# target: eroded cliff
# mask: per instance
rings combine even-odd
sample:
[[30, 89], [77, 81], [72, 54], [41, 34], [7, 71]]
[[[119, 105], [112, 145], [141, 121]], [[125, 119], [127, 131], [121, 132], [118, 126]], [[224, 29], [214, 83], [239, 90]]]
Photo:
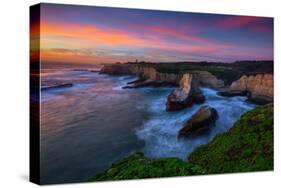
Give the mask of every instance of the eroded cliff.
[[252, 97], [259, 96], [263, 96], [272, 98], [273, 96], [273, 75], [271, 74], [256, 74], [258, 75], [254, 75], [246, 76], [247, 75], [242, 76], [239, 80], [235, 81], [231, 84], [230, 89], [232, 91], [245, 91], [250, 92], [250, 93]]

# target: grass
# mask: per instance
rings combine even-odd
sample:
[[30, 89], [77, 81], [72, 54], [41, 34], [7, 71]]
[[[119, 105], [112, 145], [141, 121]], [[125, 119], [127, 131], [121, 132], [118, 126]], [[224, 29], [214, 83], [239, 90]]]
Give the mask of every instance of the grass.
[[154, 159], [156, 160], [146, 158], [142, 153], [136, 153], [118, 162], [113, 164], [109, 169], [102, 173], [89, 180], [90, 181], [96, 181], [119, 180], [134, 179], [155, 178], [162, 177], [183, 176], [205, 174], [205, 171], [199, 166], [187, 163], [177, 158], [170, 158]]
[[147, 158], [141, 153], [136, 153], [122, 160], [115, 163], [108, 169], [104, 172], [90, 179], [89, 181], [99, 181], [116, 180], [135, 179], [154, 178], [163, 177], [182, 176], [199, 175], [219, 173], [246, 172], [253, 171], [260, 171], [273, 170], [273, 106], [271, 103], [270, 105], [262, 106], [245, 113], [235, 124], [229, 132], [223, 133], [215, 137], [210, 143], [201, 146], [196, 149], [189, 155], [188, 162], [175, 158], [171, 158], [151, 159]]
[[224, 173], [241, 172], [258, 171], [273, 170], [273, 105], [265, 105], [267, 106], [259, 107], [246, 113], [238, 120], [230, 131], [217, 136], [209, 143], [198, 148], [189, 156], [189, 162], [204, 167], [208, 173]]

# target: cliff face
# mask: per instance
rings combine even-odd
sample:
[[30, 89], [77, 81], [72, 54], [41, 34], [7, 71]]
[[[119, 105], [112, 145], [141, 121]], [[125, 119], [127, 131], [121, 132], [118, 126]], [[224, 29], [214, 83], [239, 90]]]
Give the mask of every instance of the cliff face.
[[136, 66], [132, 65], [131, 67], [131, 71], [134, 75], [135, 74], [139, 75], [139, 77], [145, 79], [155, 81], [168, 82], [166, 83], [178, 84], [181, 78], [179, 74], [168, 73], [164, 73], [158, 72], [155, 68], [151, 67], [146, 67]]
[[193, 74], [195, 78], [199, 83], [199, 85], [203, 86], [212, 87], [210, 88], [215, 88], [215, 89], [224, 87], [224, 81], [216, 78], [214, 75], [209, 72], [205, 71], [192, 71], [191, 73]]
[[[106, 65], [102, 68], [101, 72], [103, 73], [114, 74], [116, 75], [121, 74], [133, 74], [137, 75], [142, 79], [148, 80], [151, 81], [164, 82], [173, 84], [178, 85], [182, 77], [182, 74], [169, 73], [165, 73], [159, 72], [153, 67], [145, 66], [130, 64], [109, 64], [111, 65]], [[191, 71], [187, 73], [193, 75], [193, 81], [197, 83], [199, 85], [205, 86], [213, 88], [220, 88], [224, 86], [224, 84], [223, 80], [218, 79], [212, 74], [206, 71]]]
[[109, 65], [105, 65], [100, 72], [105, 73], [118, 75], [123, 74], [133, 74], [138, 75], [142, 82], [135, 83], [132, 87], [156, 86], [165, 86], [165, 84], [179, 85], [181, 86], [174, 91], [175, 95], [170, 95], [177, 98], [184, 93], [182, 93], [183, 87], [183, 83], [188, 83], [187, 74], [192, 81], [192, 88], [194, 93], [201, 95], [200, 92], [196, 92], [199, 86], [205, 86], [221, 90], [220, 95], [230, 96], [243, 95], [248, 94], [249, 98], [247, 98], [253, 102], [263, 104], [261, 103], [265, 103], [272, 102], [273, 98], [273, 74], [268, 73], [252, 75], [248, 76], [244, 75], [239, 79], [233, 82], [230, 87], [225, 88], [224, 81], [219, 79], [208, 71], [198, 70], [187, 71], [184, 73], [165, 73], [157, 71], [152, 65], [126, 64], [113, 64]]
[[256, 74], [258, 75], [254, 75], [246, 76], [247, 75], [242, 76], [239, 80], [235, 81], [231, 84], [230, 89], [232, 91], [243, 91], [250, 92], [251, 97], [264, 97], [273, 98], [274, 91], [273, 88], [273, 75], [271, 74]]
[[187, 93], [188, 95], [191, 89], [191, 87], [193, 76], [190, 74], [184, 74], [181, 80], [180, 81], [180, 88], [183, 92], [183, 93], [187, 95]]

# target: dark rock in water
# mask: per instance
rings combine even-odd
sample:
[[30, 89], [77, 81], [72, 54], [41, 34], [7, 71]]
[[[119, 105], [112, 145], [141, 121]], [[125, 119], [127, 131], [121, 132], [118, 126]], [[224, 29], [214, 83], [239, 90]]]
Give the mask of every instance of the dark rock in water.
[[192, 98], [194, 103], [201, 104], [205, 102], [205, 97], [202, 92], [199, 88], [195, 89], [194, 89], [192, 93]]
[[210, 130], [211, 127], [215, 125], [215, 122], [218, 116], [217, 111], [213, 108], [207, 105], [206, 105], [202, 107], [185, 123], [183, 128], [179, 131], [178, 136], [179, 138], [184, 137], [193, 137], [201, 135], [205, 133]]
[[229, 90], [225, 90], [217, 92], [218, 95], [229, 97], [240, 96], [247, 96], [247, 101], [251, 103], [253, 103], [259, 105], [263, 105], [268, 104], [273, 102], [273, 97], [270, 97], [258, 95], [254, 95], [249, 91], [234, 91], [227, 89]]
[[97, 70], [90, 70], [90, 72], [99, 73], [101, 71]]
[[203, 103], [205, 100], [205, 98], [198, 86], [193, 79], [193, 78], [192, 74], [184, 74], [181, 79], [180, 82], [180, 87], [175, 89], [172, 93], [168, 96], [166, 104], [166, 110], [169, 111], [174, 111], [183, 109], [189, 106], [192, 106], [193, 103]]
[[166, 110], [169, 111], [173, 111], [180, 110], [192, 105], [192, 98], [190, 93], [185, 93], [179, 88], [177, 88], [168, 96], [166, 104]]
[[71, 83], [65, 83], [67, 84], [62, 84], [58, 85], [50, 86], [41, 87], [41, 90], [44, 91], [54, 89], [66, 88], [71, 87], [74, 85]]
[[273, 98], [269, 97], [261, 96], [249, 96], [247, 100], [249, 102], [259, 105], [263, 105], [271, 103], [273, 103]]
[[145, 81], [147, 80], [143, 78], [139, 78], [135, 80], [127, 83], [127, 85], [140, 83]]
[[127, 83], [130, 84], [121, 88], [126, 89], [137, 88], [146, 87], [159, 87], [170, 86], [174, 86], [173, 84], [165, 82], [159, 81], [138, 79], [139, 80], [137, 80]]
[[247, 92], [245, 91], [234, 91], [226, 90], [224, 91], [220, 91], [216, 93], [219, 95], [228, 97], [241, 96], [246, 96], [247, 94]]

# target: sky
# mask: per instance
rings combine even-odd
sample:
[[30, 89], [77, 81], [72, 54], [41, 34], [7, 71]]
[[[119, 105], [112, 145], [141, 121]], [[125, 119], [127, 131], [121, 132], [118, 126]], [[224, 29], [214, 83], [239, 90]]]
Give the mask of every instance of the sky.
[[41, 60], [49, 62], [80, 63], [107, 63], [137, 61], [164, 62], [189, 61], [208, 61], [231, 62], [241, 60], [273, 60], [273, 19], [265, 17], [223, 15], [217, 14], [210, 14], [164, 11], [133, 9], [65, 5], [47, 4], [41, 4], [41, 13], [40, 22], [31, 22], [31, 39], [34, 34], [34, 28], [40, 28], [40, 42]]

